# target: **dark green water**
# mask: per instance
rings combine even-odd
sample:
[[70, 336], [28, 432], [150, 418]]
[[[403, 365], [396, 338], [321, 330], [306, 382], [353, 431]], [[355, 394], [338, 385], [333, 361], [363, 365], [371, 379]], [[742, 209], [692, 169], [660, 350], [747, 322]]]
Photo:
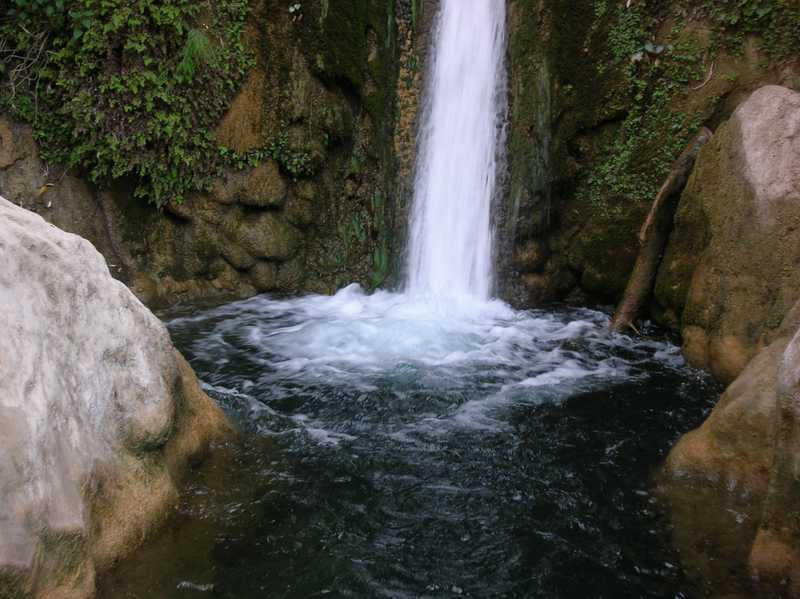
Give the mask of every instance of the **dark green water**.
[[677, 348], [656, 338], [633, 339], [606, 333], [607, 315], [589, 310], [515, 312], [501, 305], [426, 307], [389, 294], [367, 297], [352, 289], [335, 297], [274, 301], [262, 297], [170, 322], [171, 333], [213, 395], [241, 426], [242, 441], [223, 449], [189, 481], [182, 508], [167, 532], [102, 582], [102, 597], [616, 597], [681, 597], [693, 594], [670, 545], [670, 531], [650, 490], [651, 476], [677, 438], [700, 423], [719, 391], [706, 377], [684, 366]]

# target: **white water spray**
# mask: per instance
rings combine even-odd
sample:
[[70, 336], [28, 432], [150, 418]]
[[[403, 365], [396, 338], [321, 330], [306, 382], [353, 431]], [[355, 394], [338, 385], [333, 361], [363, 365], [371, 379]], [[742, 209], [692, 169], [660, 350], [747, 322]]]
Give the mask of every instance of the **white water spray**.
[[413, 295], [457, 297], [466, 296], [481, 300], [488, 299], [491, 290], [492, 263], [491, 205], [495, 193], [499, 155], [504, 141], [502, 131], [506, 103], [505, 84], [505, 32], [506, 10], [504, 0], [442, 0], [435, 38], [418, 154], [410, 239], [407, 289]]
[[[417, 171], [407, 287], [404, 293], [380, 291], [367, 295], [358, 284], [343, 288], [333, 297], [316, 295], [287, 299], [259, 297], [173, 322], [172, 329], [193, 339], [191, 355], [206, 366], [206, 381], [214, 391], [247, 403], [254, 412], [270, 412], [258, 397], [279, 401], [323, 388], [318, 403], [336, 406], [343, 396], [330, 393], [329, 384], [360, 395], [362, 415], [347, 426], [377, 419], [394, 438], [410, 438], [423, 431], [445, 432], [453, 427], [504, 428], [507, 411], [518, 404], [554, 401], [619, 380], [642, 376], [641, 364], [652, 354], [662, 364], [681, 366], [680, 350], [669, 345], [608, 334], [608, 316], [588, 310], [574, 310], [560, 314], [537, 311], [516, 311], [498, 299], [490, 299], [492, 262], [491, 209], [503, 139], [505, 104], [505, 11], [504, 0], [442, 0]], [[327, 446], [354, 439], [358, 431], [345, 432], [327, 422], [294, 413], [291, 426], [305, 430], [310, 438]], [[396, 422], [383, 408], [373, 412], [373, 400], [388, 395], [397, 409], [414, 411], [414, 401], [419, 400], [417, 419], [402, 430], [392, 429]], [[238, 367], [249, 378], [232, 387], [228, 373]], [[199, 339], [195, 327], [207, 330]]]

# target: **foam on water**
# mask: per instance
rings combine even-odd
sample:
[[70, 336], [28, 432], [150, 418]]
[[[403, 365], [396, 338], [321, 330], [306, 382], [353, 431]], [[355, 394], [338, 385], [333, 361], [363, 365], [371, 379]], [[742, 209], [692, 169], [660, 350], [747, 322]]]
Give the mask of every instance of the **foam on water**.
[[[378, 292], [368, 296], [355, 284], [330, 297], [314, 296], [283, 300], [260, 298], [215, 311], [215, 327], [195, 343], [194, 356], [225, 370], [236, 351], [247, 348], [256, 386], [270, 385], [270, 396], [279, 398], [321, 384], [371, 393], [388, 386], [400, 398], [409, 387], [448, 393], [514, 396], [518, 387], [565, 385], [566, 381], [605, 376], [614, 367], [577, 352], [556, 348], [562, 342], [594, 335], [602, 346], [597, 314], [584, 321], [565, 323], [548, 315], [516, 312], [502, 302], [490, 299], [492, 238], [490, 218], [503, 142], [503, 125], [506, 103], [504, 62], [506, 3], [498, 0], [442, 0], [436, 26], [423, 114], [410, 229], [408, 275], [405, 293]], [[182, 324], [173, 321], [173, 331]]]
[[[677, 348], [667, 343], [609, 333], [607, 314], [587, 309], [552, 311], [516, 311], [500, 301], [483, 301], [468, 297], [450, 300], [381, 291], [370, 295], [354, 284], [331, 297], [314, 295], [291, 299], [259, 297], [170, 322], [172, 333], [187, 338], [195, 366], [202, 371], [208, 388], [236, 400], [268, 405], [299, 394], [315, 396], [318, 401], [335, 402], [338, 395], [389, 393], [397, 402], [418, 393], [448, 397], [444, 405], [433, 402], [429, 410], [421, 409], [398, 422], [380, 422], [380, 413], [362, 415], [385, 433], [404, 435], [412, 428], [440, 431], [455, 427], [502, 428], [502, 410], [513, 404], [550, 402], [640, 376], [654, 359], [674, 369], [684, 365]], [[330, 429], [331, 423], [292, 414], [292, 428], [305, 428], [310, 437], [334, 446], [354, 432]], [[246, 409], [255, 414], [260, 408], [251, 406]]]
[[[716, 393], [704, 378], [684, 367], [678, 349], [665, 341], [611, 334], [605, 312], [573, 308], [515, 311], [499, 302], [447, 302], [384, 292], [369, 295], [352, 286], [331, 297], [310, 296], [287, 300], [263, 296], [171, 321], [169, 326], [176, 344], [190, 360], [207, 389], [238, 422], [242, 431], [233, 459], [192, 478], [185, 533], [163, 536], [156, 552], [141, 558], [131, 579], [132, 596], [159, 596], [183, 581], [213, 585], [219, 597], [259, 597], [277, 590], [285, 597], [312, 597], [335, 588], [340, 595], [357, 597], [446, 596], [500, 597], [577, 596], [687, 596], [679, 571], [663, 565], [677, 559], [668, 546], [669, 533], [654, 513], [645, 485], [677, 435], [699, 425]], [[103, 596], [109, 599], [124, 595], [120, 574]]]

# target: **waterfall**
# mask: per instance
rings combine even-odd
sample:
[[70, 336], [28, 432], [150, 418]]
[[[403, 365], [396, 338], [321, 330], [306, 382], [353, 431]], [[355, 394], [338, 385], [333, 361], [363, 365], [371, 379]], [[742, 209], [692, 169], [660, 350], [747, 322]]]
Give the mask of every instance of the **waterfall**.
[[492, 284], [492, 236], [491, 210], [497, 182], [498, 161], [504, 141], [503, 128], [506, 105], [505, 80], [506, 9], [504, 0], [441, 0], [424, 107], [414, 185], [414, 197], [410, 231], [407, 290], [411, 295], [465, 296], [488, 300]]

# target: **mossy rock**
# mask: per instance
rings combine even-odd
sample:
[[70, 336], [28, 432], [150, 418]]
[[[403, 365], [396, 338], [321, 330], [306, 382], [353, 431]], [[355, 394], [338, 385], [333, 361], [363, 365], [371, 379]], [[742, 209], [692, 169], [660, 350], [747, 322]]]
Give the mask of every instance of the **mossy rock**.
[[273, 291], [279, 287], [278, 278], [278, 266], [275, 262], [260, 261], [250, 270], [251, 279], [256, 289], [261, 292]]
[[240, 232], [240, 242], [242, 246], [249, 254], [258, 258], [280, 261], [286, 261], [295, 255], [301, 244], [301, 233], [273, 212], [264, 212], [246, 216], [241, 223]]
[[585, 291], [606, 301], [614, 301], [623, 292], [639, 251], [636, 233], [646, 213], [644, 206], [631, 205], [620, 200], [609, 212], [601, 211], [593, 207], [583, 208], [587, 214], [591, 215], [568, 247], [567, 254], [570, 267], [575, 271], [581, 273], [581, 286]]
[[250, 172], [238, 196], [239, 202], [247, 206], [264, 207], [280, 207], [284, 202], [287, 191], [287, 186], [280, 172], [278, 163], [273, 160], [267, 159]]
[[375, 123], [384, 123], [394, 88], [394, 82], [391, 77], [393, 69], [389, 68], [394, 56], [394, 3], [383, 0], [326, 0], [322, 2], [304, 5], [304, 49], [318, 75], [325, 81], [338, 86], [345, 94], [362, 102]]

